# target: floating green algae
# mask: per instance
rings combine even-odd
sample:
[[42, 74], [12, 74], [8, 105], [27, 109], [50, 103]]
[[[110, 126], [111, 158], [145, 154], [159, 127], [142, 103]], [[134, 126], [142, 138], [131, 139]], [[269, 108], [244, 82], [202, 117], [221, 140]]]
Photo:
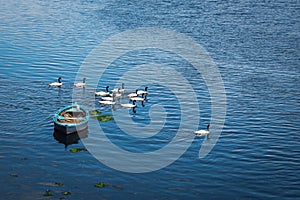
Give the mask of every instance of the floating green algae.
[[103, 116], [99, 110], [91, 110], [90, 112], [89, 110], [89, 115], [90, 113], [91, 117], [95, 118], [99, 121], [103, 122], [107, 122], [113, 120], [114, 120], [114, 119], [111, 114], [103, 114]]
[[10, 174], [11, 177], [18, 177], [18, 174]]
[[70, 195], [72, 193], [68, 191], [66, 191], [61, 194], [66, 195]]
[[106, 114], [108, 115], [104, 115], [98, 116], [96, 117], [98, 121], [104, 122], [108, 122], [109, 121], [114, 120], [114, 119], [111, 114]]
[[103, 182], [100, 182], [94, 185], [94, 186], [98, 188], [102, 188], [108, 185]]
[[51, 191], [48, 189], [47, 189], [44, 194], [43, 196], [52, 196]]
[[88, 112], [90, 113], [88, 114], [93, 115], [100, 115], [102, 113], [98, 110], [92, 110]]
[[87, 151], [87, 149], [85, 148], [74, 148], [70, 149], [70, 152], [75, 153], [83, 151]]

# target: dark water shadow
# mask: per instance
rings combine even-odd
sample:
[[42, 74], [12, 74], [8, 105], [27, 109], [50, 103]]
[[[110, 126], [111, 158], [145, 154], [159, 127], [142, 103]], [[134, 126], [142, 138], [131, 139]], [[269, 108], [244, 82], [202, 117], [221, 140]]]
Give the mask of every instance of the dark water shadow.
[[65, 145], [65, 147], [66, 149], [68, 145], [74, 144], [78, 144], [79, 140], [82, 139], [87, 138], [88, 136], [88, 128], [87, 128], [83, 130], [78, 132], [75, 132], [71, 134], [67, 134], [63, 132], [57, 131], [59, 130], [54, 129], [53, 135], [54, 139], [61, 143]]

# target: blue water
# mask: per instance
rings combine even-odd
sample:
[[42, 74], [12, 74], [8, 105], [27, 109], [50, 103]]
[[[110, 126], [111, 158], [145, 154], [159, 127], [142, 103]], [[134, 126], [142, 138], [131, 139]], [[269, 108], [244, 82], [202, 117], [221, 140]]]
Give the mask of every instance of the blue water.
[[[300, 4], [297, 0], [275, 1], [211, 1], [124, 1], [86, 1], [82, 0], [66, 1], [18, 0], [20, 1], [1, 1], [0, 22], [0, 91], [1, 147], [0, 151], [1, 199], [58, 199], [63, 197], [70, 199], [295, 199], [300, 197], [299, 187], [300, 183], [300, 136], [300, 66], [300, 26], [299, 22]], [[126, 173], [111, 168], [101, 163], [88, 152], [70, 153], [72, 147], [84, 147], [84, 139], [66, 147], [53, 138], [53, 115], [59, 108], [72, 102], [73, 85], [78, 71], [84, 60], [95, 47], [105, 40], [118, 33], [141, 27], [155, 27], [169, 29], [185, 34], [204, 47], [216, 64], [221, 74], [226, 92], [226, 106], [227, 112], [224, 129], [217, 143], [211, 152], [204, 158], [199, 159], [198, 152], [205, 137], [197, 137], [183, 155], [172, 164], [162, 169], [147, 173]], [[143, 108], [139, 103], [136, 114], [129, 111], [130, 116], [138, 123], [145, 125], [150, 123], [149, 111], [158, 101], [163, 101], [169, 114], [164, 128], [154, 137], [143, 139], [137, 139], [121, 132], [113, 121], [101, 124], [105, 132], [114, 143], [124, 149], [134, 152], [148, 152], [164, 147], [175, 135], [180, 121], [178, 103], [167, 86], [152, 84], [150, 88], [149, 100]], [[112, 64], [97, 86], [102, 89], [107, 85], [113, 86], [119, 75], [129, 67], [150, 63], [161, 63], [172, 67], [188, 79], [197, 95], [201, 112], [200, 128], [204, 128], [210, 122], [211, 112], [208, 89], [189, 63], [168, 52], [134, 52], [119, 59]], [[48, 84], [55, 81], [60, 75], [63, 79], [63, 88], [50, 88]], [[93, 97], [93, 89], [75, 90], [84, 96]], [[100, 106], [96, 100], [95, 107], [105, 113], [113, 113], [109, 107]], [[99, 133], [89, 126], [88, 139], [92, 138]], [[103, 188], [93, 187], [97, 182], [104, 182], [111, 185]], [[49, 197], [42, 196], [46, 189], [50, 189], [53, 196]], [[114, 71], [114, 66], [121, 66], [121, 71]], [[70, 191], [72, 195], [64, 196], [63, 191]], [[62, 182], [64, 186], [57, 186], [54, 182]], [[162, 88], [168, 92], [161, 94]]]

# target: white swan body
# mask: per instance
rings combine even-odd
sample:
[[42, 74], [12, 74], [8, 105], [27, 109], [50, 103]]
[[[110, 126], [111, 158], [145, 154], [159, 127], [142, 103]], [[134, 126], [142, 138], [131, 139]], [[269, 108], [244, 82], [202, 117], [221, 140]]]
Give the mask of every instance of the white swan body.
[[109, 92], [105, 92], [101, 91], [99, 92], [95, 92], [95, 95], [98, 96], [105, 96], [109, 95]]
[[83, 78], [83, 82], [79, 83], [75, 83], [74, 86], [77, 87], [85, 87], [86, 85], [86, 81], [85, 83], [86, 79], [87, 78]]
[[108, 95], [112, 97], [113, 96], [117, 97], [117, 98], [122, 96], [122, 93], [119, 92], [120, 89], [119, 88], [117, 92], [114, 92]]
[[148, 86], [147, 88], [146, 86], [144, 91], [142, 90], [138, 90], [137, 93], [138, 95], [147, 94], [148, 94]]
[[105, 91], [95, 92], [96, 97], [97, 96], [105, 96], [109, 95], [109, 91], [108, 90], [109, 86], [106, 86], [106, 91], [104, 92]]
[[121, 104], [122, 107], [127, 108], [132, 108], [136, 107], [135, 102], [134, 100], [132, 104], [127, 103], [129, 104]]
[[145, 99], [141, 97], [133, 97], [129, 99], [132, 101], [144, 101]]
[[113, 101], [114, 100], [113, 97], [102, 97], [101, 99], [104, 101]]
[[122, 96], [122, 94], [120, 93], [114, 93], [114, 94], [110, 95], [113, 96], [115, 94], [115, 97], [117, 98]]
[[102, 97], [100, 98], [104, 101], [113, 101], [115, 99], [112, 97]]
[[114, 89], [110, 91], [114, 93], [115, 93], [119, 92], [120, 88], [114, 88]]
[[210, 132], [209, 128], [210, 126], [211, 125], [207, 125], [207, 130], [200, 130], [193, 132], [196, 134], [194, 135], [200, 136], [204, 136], [209, 134]]
[[130, 100], [133, 101], [144, 101], [145, 100], [144, 95], [143, 93], [142, 97], [131, 97]]
[[60, 76], [58, 79], [58, 82], [54, 82], [49, 84], [49, 86], [58, 86], [58, 87], [62, 86], [61, 78], [62, 79]]
[[203, 136], [209, 134], [209, 131], [205, 130], [200, 130], [193, 132], [196, 134], [194, 135]]
[[113, 105], [117, 103], [113, 101], [112, 101], [99, 101], [100, 104], [109, 105]]
[[113, 93], [112, 96], [106, 97], [102, 97], [100, 98], [104, 101], [115, 101], [116, 93]]

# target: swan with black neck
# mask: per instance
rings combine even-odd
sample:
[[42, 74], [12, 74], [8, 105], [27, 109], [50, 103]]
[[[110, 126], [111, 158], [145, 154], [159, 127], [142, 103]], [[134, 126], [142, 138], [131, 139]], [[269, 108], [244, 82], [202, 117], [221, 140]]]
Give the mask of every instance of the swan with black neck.
[[138, 95], [137, 91], [138, 93], [138, 89], [134, 92], [136, 93], [132, 93], [128, 94], [129, 99], [130, 98], [137, 97]]
[[96, 96], [105, 96], [109, 95], [109, 89], [108, 91], [109, 87], [110, 86], [106, 86], [106, 89], [104, 93], [104, 91], [96, 92], [95, 93]]
[[78, 83], [74, 83], [74, 86], [77, 87], [85, 87], [86, 85], [86, 78], [83, 78], [83, 81]]
[[49, 86], [58, 86], [58, 87], [62, 86], [62, 81], [61, 83], [62, 78], [60, 76], [58, 79], [58, 82], [54, 82], [49, 84]]
[[138, 90], [137, 93], [138, 95], [147, 94], [148, 94], [148, 87], [145, 87], [145, 90]]
[[207, 130], [198, 130], [194, 132], [196, 134], [194, 135], [200, 136], [204, 136], [209, 134], [210, 132], [209, 128], [210, 130], [210, 124], [207, 125]]

